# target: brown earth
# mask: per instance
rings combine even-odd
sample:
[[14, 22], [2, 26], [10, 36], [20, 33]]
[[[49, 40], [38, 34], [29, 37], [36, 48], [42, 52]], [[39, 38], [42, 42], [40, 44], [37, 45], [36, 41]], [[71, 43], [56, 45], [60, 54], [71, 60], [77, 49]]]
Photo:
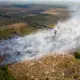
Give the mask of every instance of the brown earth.
[[28, 25], [28, 24], [21, 22], [20, 23], [16, 23], [8, 25], [9, 28], [12, 29], [16, 29], [23, 28]]
[[43, 14], [49, 14], [59, 16], [69, 16], [70, 14], [68, 10], [63, 8], [56, 8], [54, 9], [50, 9], [46, 11], [43, 12]]
[[13, 75], [17, 80], [80, 80], [80, 60], [75, 59], [73, 55], [67, 54], [66, 55], [50, 56], [46, 56], [38, 60], [27, 61], [21, 62], [14, 64], [10, 65], [9, 68], [9, 73]]

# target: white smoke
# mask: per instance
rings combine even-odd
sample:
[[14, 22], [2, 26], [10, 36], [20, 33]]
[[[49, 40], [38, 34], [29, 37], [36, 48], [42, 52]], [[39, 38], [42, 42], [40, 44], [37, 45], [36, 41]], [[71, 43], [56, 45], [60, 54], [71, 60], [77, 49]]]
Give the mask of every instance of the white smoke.
[[36, 32], [38, 33], [28, 35], [24, 37], [20, 37], [15, 39], [9, 40], [5, 40], [1, 43], [0, 44], [0, 53], [1, 53], [0, 55], [5, 55], [6, 57], [0, 64], [0, 65], [7, 64], [8, 64], [19, 61], [24, 60], [36, 58], [38, 58], [46, 54], [52, 53], [52, 54], [56, 53], [57, 54], [62, 53], [73, 52], [77, 50], [78, 49], [80, 49], [80, 20], [79, 11], [80, 10], [76, 9], [77, 13], [76, 11], [74, 16], [73, 14], [73, 17], [68, 20], [64, 22], [58, 22], [58, 23], [55, 27], [54, 29], [45, 30], [41, 31]]

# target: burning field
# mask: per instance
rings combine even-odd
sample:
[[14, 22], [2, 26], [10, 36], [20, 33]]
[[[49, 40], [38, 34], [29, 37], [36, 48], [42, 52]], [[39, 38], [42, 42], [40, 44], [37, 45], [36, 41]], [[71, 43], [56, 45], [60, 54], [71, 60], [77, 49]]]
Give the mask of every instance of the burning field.
[[[1, 61], [0, 65], [10, 64], [16, 62], [30, 59], [39, 58], [43, 56], [43, 55], [47, 55], [44, 53], [47, 53], [52, 52], [53, 56], [55, 53], [61, 54], [60, 53], [74, 52], [79, 49], [80, 49], [80, 26], [79, 11], [75, 12], [74, 11], [75, 16], [73, 15], [66, 21], [62, 22], [58, 22], [53, 29], [47, 29], [38, 31], [35, 33], [22, 37], [6, 40], [3, 40], [0, 44], [0, 54], [1, 52], [0, 56], [4, 56], [4, 55], [6, 56], [2, 62]], [[76, 9], [77, 11], [77, 8]]]
[[[49, 29], [39, 30], [35, 33], [30, 34], [23, 37], [12, 38], [7, 40], [2, 40], [4, 41], [0, 42], [0, 55], [2, 58], [0, 64], [0, 66], [7, 65], [9, 65], [9, 72], [18, 80], [53, 80], [76, 80], [74, 79], [80, 80], [80, 61], [74, 58], [73, 53], [80, 50], [80, 12], [79, 8], [80, 6], [70, 6], [70, 10], [75, 12], [71, 14], [73, 15], [67, 20], [65, 21], [58, 21], [58, 22], [53, 29]], [[14, 63], [16, 64], [13, 64]]]

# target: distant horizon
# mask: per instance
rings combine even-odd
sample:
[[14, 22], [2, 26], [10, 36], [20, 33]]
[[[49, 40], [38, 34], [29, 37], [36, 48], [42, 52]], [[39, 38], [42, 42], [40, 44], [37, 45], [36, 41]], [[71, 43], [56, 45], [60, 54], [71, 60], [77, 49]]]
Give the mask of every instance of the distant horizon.
[[49, 3], [40, 3], [30, 2], [32, 3], [28, 2], [8, 2], [2, 1], [1, 0], [0, 5], [5, 5], [3, 4], [7, 5], [5, 4], [11, 4], [9, 5], [14, 4], [23, 4], [21, 5], [28, 4], [47, 4], [45, 5], [50, 4], [62, 4], [60, 5], [69, 4], [76, 4], [80, 5], [80, 2], [68, 2], [56, 1], [51, 3], [47, 2]]
[[74, 1], [76, 0], [66, 0], [68, 1], [62, 0], [0, 0], [0, 3], [8, 4], [6, 3], [15, 4], [56, 4], [54, 3], [60, 4], [67, 3], [65, 4], [70, 3], [68, 4], [73, 3], [75, 4], [76, 3], [80, 3], [80, 1], [78, 0]]

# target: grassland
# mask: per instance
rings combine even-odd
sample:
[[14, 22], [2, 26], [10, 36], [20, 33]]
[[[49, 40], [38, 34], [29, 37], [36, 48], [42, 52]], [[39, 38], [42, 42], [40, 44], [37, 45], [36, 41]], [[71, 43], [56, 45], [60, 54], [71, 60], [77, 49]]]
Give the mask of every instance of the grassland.
[[[14, 25], [15, 24], [8, 26], [4, 27], [0, 27], [0, 40], [8, 39], [16, 36], [24, 36], [36, 31], [37, 29], [37, 28], [29, 26], [28, 24], [22, 25], [25, 23], [17, 23]], [[20, 26], [17, 26], [18, 25]]]
[[[63, 7], [59, 10], [57, 10], [58, 8], [54, 6], [40, 5], [4, 5], [6, 6], [1, 6], [0, 9], [0, 40], [8, 39], [15, 36], [23, 36], [31, 33], [34, 32], [39, 29], [49, 28], [53, 28], [58, 21], [59, 20], [66, 20], [66, 17], [67, 19], [69, 14], [65, 15], [65, 11], [67, 14], [67, 12], [66, 8], [62, 6]], [[48, 14], [53, 11], [54, 13], [54, 9], [59, 15], [56, 15]], [[21, 24], [19, 27], [22, 27], [17, 29], [17, 25], [18, 25]], [[14, 28], [10, 28], [8, 27], [12, 27], [12, 24]], [[50, 12], [48, 13], [42, 13], [44, 12]], [[62, 12], [63, 14], [61, 17]], [[23, 25], [24, 24], [26, 25]]]

